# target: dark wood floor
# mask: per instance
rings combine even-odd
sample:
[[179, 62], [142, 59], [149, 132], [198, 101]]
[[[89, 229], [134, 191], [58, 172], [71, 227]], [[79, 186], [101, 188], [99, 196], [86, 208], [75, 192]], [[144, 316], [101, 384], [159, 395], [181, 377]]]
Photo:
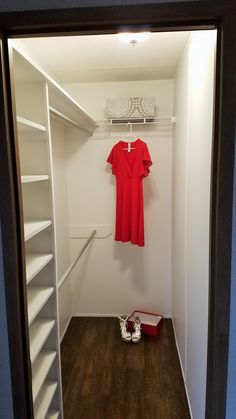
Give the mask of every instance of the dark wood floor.
[[121, 341], [120, 336], [118, 320], [113, 318], [73, 318], [63, 340], [61, 349], [64, 408], [65, 419], [190, 419], [189, 412], [173, 332], [171, 320], [164, 320], [163, 327], [158, 337], [144, 336], [140, 344], [125, 343]]

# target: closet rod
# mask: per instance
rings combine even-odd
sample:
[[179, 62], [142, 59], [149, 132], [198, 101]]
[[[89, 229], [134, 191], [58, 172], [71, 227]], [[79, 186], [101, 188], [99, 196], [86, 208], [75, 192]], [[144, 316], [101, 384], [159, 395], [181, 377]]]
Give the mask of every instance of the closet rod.
[[50, 106], [49, 107], [50, 112], [62, 119], [68, 123], [90, 134], [91, 134], [91, 131], [88, 129], [84, 127], [82, 127], [76, 122], [71, 119], [59, 111], [54, 108]]
[[96, 234], [96, 230], [93, 230], [91, 234], [88, 238], [86, 242], [85, 242], [78, 255], [74, 261], [69, 267], [65, 273], [60, 280], [57, 287], [58, 289], [59, 290], [64, 283], [67, 278], [73, 269], [84, 252], [88, 245], [91, 241], [95, 235]]

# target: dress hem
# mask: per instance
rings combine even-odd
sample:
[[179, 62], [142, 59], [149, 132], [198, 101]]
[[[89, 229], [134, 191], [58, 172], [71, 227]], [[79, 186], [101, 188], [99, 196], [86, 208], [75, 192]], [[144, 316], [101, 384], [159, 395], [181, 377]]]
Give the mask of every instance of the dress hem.
[[140, 247], [144, 247], [145, 245], [145, 243], [141, 244], [140, 244], [137, 242], [135, 242], [131, 240], [127, 240], [117, 239], [115, 237], [115, 241], [125, 243], [130, 243], [136, 245], [138, 245]]

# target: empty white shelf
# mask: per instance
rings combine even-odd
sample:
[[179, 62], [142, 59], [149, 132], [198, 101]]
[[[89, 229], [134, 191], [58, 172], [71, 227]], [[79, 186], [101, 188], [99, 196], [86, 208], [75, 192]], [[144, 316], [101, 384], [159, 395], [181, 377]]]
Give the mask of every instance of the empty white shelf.
[[46, 379], [50, 369], [56, 356], [56, 351], [48, 350], [43, 350], [39, 355], [36, 360], [33, 367], [32, 372], [33, 377], [32, 382], [33, 397], [33, 401], [35, 401], [37, 397], [42, 386]]
[[41, 131], [45, 132], [46, 131], [46, 127], [40, 124], [22, 117], [18, 116], [17, 117], [17, 122], [18, 130], [21, 131]]
[[29, 283], [53, 258], [53, 254], [29, 254], [27, 255], [26, 256], [26, 273], [27, 283]]
[[24, 224], [24, 231], [25, 241], [26, 241], [30, 239], [45, 229], [51, 225], [51, 220], [37, 221], [33, 221], [25, 221]]
[[28, 319], [29, 325], [30, 325], [42, 308], [52, 294], [55, 288], [51, 287], [39, 287], [31, 286], [33, 287], [28, 287], [27, 298], [28, 296]]
[[57, 382], [53, 381], [46, 381], [42, 388], [34, 406], [34, 418], [37, 419], [44, 419], [48, 411], [54, 395], [57, 388]]
[[29, 335], [30, 337], [30, 352], [31, 362], [33, 363], [35, 360], [46, 340], [49, 335], [55, 324], [55, 320], [51, 319], [36, 319], [30, 327]]
[[21, 182], [24, 183], [29, 183], [36, 182], [45, 181], [49, 179], [49, 176], [47, 175], [22, 175], [21, 178]]
[[47, 415], [46, 418], [47, 419], [58, 419], [59, 415], [59, 411], [57, 410], [50, 410]]

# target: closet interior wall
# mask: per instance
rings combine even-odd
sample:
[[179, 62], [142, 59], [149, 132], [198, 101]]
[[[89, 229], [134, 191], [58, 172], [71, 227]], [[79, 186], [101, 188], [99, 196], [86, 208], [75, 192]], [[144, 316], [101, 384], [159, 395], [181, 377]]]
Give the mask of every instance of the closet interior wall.
[[216, 41], [216, 31], [196, 31], [191, 34], [175, 76], [175, 113], [177, 122], [175, 132], [173, 152], [173, 168], [172, 247], [172, 315], [182, 368], [193, 418], [200, 419], [205, 419], [205, 406], [207, 359], [208, 313], [209, 284], [210, 212], [211, 167], [214, 96]]
[[[140, 125], [133, 127], [133, 134], [147, 143], [153, 161], [150, 176], [143, 180], [144, 194], [146, 243], [144, 248], [133, 245], [114, 241], [115, 211], [115, 198], [116, 190], [115, 179], [106, 160], [114, 144], [130, 132], [128, 127], [97, 128], [90, 140], [71, 136], [66, 146], [68, 202], [70, 231], [75, 232], [85, 228], [90, 233], [94, 228], [99, 232], [80, 260], [71, 278], [72, 284], [72, 311], [74, 315], [89, 315], [108, 316], [123, 313], [131, 313], [135, 308], [158, 311], [168, 316], [171, 316], [171, 209], [172, 155], [173, 126]], [[135, 81], [100, 83], [76, 83], [64, 86], [81, 104], [95, 120], [105, 119], [106, 101], [108, 97], [127, 96], [144, 96], [155, 95], [158, 115], [173, 115], [173, 80], [159, 80], [157, 81]], [[75, 238], [71, 240], [72, 259], [76, 256], [85, 239]]]

